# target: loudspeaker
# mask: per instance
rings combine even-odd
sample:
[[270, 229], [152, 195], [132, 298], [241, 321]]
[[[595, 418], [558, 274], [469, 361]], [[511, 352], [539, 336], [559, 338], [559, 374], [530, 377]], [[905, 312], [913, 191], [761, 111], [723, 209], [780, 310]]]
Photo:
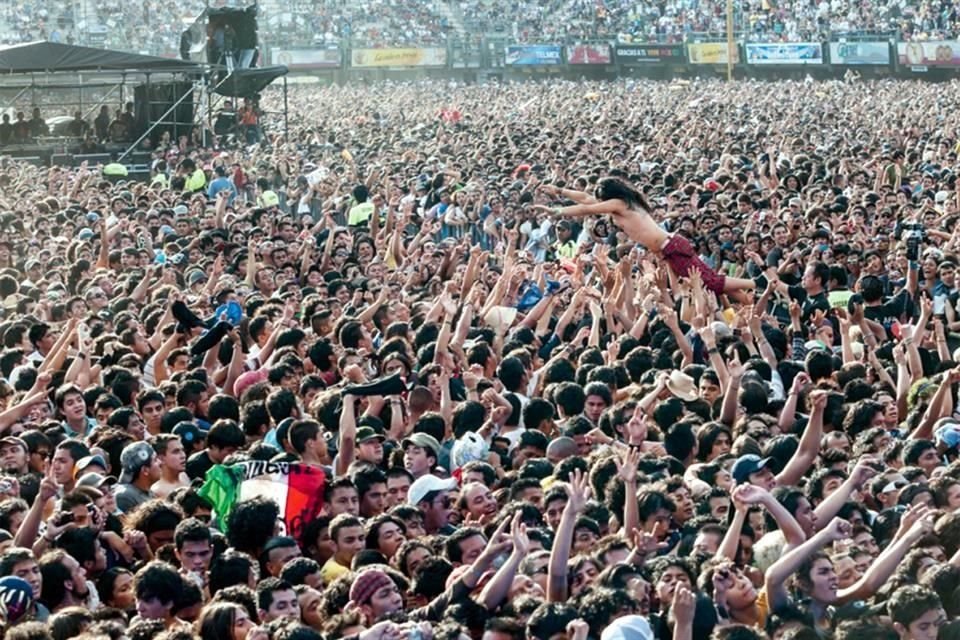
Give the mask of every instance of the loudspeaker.
[[[154, 143], [164, 131], [169, 131], [174, 136], [190, 134], [194, 120], [194, 107], [193, 84], [188, 82], [167, 82], [138, 85], [134, 90], [137, 136], [141, 135], [147, 128], [162, 119], [162, 123], [151, 132], [150, 138]], [[171, 114], [163, 115], [187, 92], [192, 93], [178, 105]]]

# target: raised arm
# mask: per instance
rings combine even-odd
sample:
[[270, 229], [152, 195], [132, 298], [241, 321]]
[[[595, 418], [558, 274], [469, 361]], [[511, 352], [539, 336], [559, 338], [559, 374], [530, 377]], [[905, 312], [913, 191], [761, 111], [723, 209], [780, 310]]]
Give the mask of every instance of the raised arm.
[[933, 512], [922, 515], [903, 535], [882, 551], [858, 581], [849, 587], [838, 591], [835, 604], [839, 605], [858, 600], [864, 600], [874, 595], [893, 574], [904, 557], [920, 538], [932, 532], [934, 516]]
[[630, 540], [636, 530], [640, 528], [639, 507], [637, 496], [637, 482], [640, 453], [640, 448], [628, 447], [622, 450], [618, 461], [618, 477], [623, 483], [626, 496], [623, 515], [617, 515], [622, 521], [624, 537]]
[[771, 610], [775, 610], [788, 603], [789, 597], [785, 586], [788, 580], [800, 567], [809, 556], [828, 544], [836, 540], [849, 538], [852, 531], [851, 524], [839, 518], [835, 518], [828, 525], [805, 542], [782, 556], [768, 568], [765, 574], [765, 588]]
[[510, 537], [513, 549], [507, 559], [482, 591], [480, 598], [481, 603], [490, 611], [494, 611], [507, 598], [520, 564], [530, 550], [530, 542], [526, 532], [526, 526], [521, 521], [522, 512], [518, 510], [510, 521]]
[[781, 486], [797, 484], [805, 472], [813, 466], [819, 452], [819, 447], [823, 429], [823, 420], [827, 399], [827, 392], [822, 390], [811, 391], [812, 410], [807, 424], [796, 451], [784, 468], [777, 476], [777, 484]]
[[357, 398], [348, 394], [343, 397], [338, 433], [338, 450], [335, 471], [335, 476], [340, 477], [346, 475], [350, 465], [353, 461], [355, 456], [356, 429], [355, 403]]
[[741, 379], [744, 373], [744, 368], [739, 360], [739, 356], [735, 353], [733, 358], [728, 364], [727, 369], [728, 375], [727, 384], [725, 389], [721, 407], [721, 415], [720, 420], [724, 425], [732, 426], [735, 422], [739, 399], [738, 397]]
[[591, 492], [588, 478], [578, 468], [571, 473], [568, 500], [561, 517], [551, 552], [548, 568], [547, 589], [547, 602], [564, 602], [568, 595], [568, 583], [567, 566], [571, 550], [576, 519], [585, 507]]
[[849, 498], [852, 492], [864, 486], [876, 473], [872, 466], [876, 461], [868, 456], [859, 460], [848, 477], [840, 487], [821, 502], [814, 510], [817, 522], [822, 523], [829, 522], [840, 510]]
[[730, 499], [734, 508], [733, 517], [729, 525], [714, 557], [727, 559], [734, 562], [740, 543], [740, 535], [744, 524], [747, 518], [749, 507], [740, 497], [739, 492], [749, 485], [740, 485], [734, 489]]

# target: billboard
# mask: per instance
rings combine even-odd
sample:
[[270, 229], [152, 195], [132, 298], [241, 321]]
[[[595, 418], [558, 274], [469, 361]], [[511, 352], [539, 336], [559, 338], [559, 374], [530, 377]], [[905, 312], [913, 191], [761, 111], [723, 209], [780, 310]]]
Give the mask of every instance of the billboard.
[[682, 63], [684, 59], [684, 45], [634, 44], [617, 44], [615, 48], [617, 61], [623, 65], [635, 65], [657, 63]]
[[589, 45], [579, 45], [567, 46], [566, 51], [568, 64], [575, 65], [589, 65], [610, 64], [612, 60], [610, 48], [608, 44], [591, 44]]
[[505, 60], [507, 65], [535, 65], [539, 66], [558, 65], [562, 64], [562, 47], [558, 45], [510, 45], [506, 47], [506, 56]]
[[748, 64], [755, 65], [773, 64], [778, 65], [816, 65], [823, 64], [822, 49], [820, 43], [749, 43], [745, 45], [746, 60]]
[[303, 69], [334, 68], [339, 67], [341, 63], [340, 49], [271, 49], [271, 65], [284, 65], [293, 70]]
[[445, 48], [391, 48], [389, 49], [354, 49], [351, 53], [351, 67], [357, 68], [410, 67], [432, 67], [445, 66], [447, 61], [447, 52]]
[[924, 42], [905, 42], [898, 43], [898, 60], [901, 65], [940, 67], [955, 67], [960, 66], [960, 41], [926, 41]]
[[829, 46], [830, 64], [841, 65], [889, 65], [891, 60], [889, 43], [885, 42], [831, 42]]
[[[728, 60], [728, 46], [726, 42], [711, 42], [709, 43], [696, 43], [688, 44], [688, 56], [690, 64], [727, 64]], [[733, 63], [739, 63], [739, 51], [735, 44], [733, 50]]]

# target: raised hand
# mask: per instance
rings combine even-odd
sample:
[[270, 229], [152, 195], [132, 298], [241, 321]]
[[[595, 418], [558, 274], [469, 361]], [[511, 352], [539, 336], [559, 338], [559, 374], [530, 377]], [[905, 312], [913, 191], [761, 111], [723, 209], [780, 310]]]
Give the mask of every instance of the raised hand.
[[678, 586], [675, 591], [671, 607], [672, 614], [676, 622], [677, 626], [687, 627], [692, 626], [695, 612], [695, 597], [693, 593], [684, 586]]
[[579, 618], [568, 623], [566, 627], [566, 632], [568, 640], [587, 640], [589, 632], [589, 626], [587, 622]]
[[831, 541], [836, 541], [843, 540], [850, 537], [852, 533], [852, 527], [849, 522], [839, 517], [836, 517], [826, 526], [825, 531]]
[[810, 383], [810, 379], [808, 374], [804, 372], [799, 372], [794, 378], [791, 387], [791, 393], [795, 394], [799, 394], [806, 385]]
[[518, 510], [513, 517], [511, 524], [510, 536], [513, 547], [513, 552], [521, 557], [525, 557], [530, 551], [530, 541], [527, 533], [527, 529], [521, 518], [522, 512]]
[[578, 469], [575, 469], [572, 473], [570, 479], [570, 488], [568, 502], [568, 506], [576, 513], [580, 514], [584, 510], [592, 492], [587, 475]]
[[635, 484], [637, 480], [640, 455], [638, 448], [630, 447], [623, 451], [617, 459], [617, 475], [625, 485], [630, 485]]
[[653, 532], [646, 532], [641, 529], [637, 529], [633, 532], [632, 539], [634, 547], [634, 552], [642, 557], [646, 558], [665, 550], [669, 547], [669, 543], [660, 541], [665, 526], [659, 522], [654, 525]]
[[752, 505], [761, 504], [770, 494], [762, 488], [749, 484], [742, 484], [733, 489], [732, 498], [735, 503], [739, 503], [745, 505]]
[[505, 532], [512, 519], [504, 518], [495, 530], [481, 554], [476, 559], [475, 563], [485, 568], [489, 566], [495, 558], [511, 548], [512, 542]]
[[730, 377], [738, 381], [741, 379], [745, 371], [744, 367], [740, 362], [738, 353], [734, 350], [733, 358], [727, 365], [727, 370]]

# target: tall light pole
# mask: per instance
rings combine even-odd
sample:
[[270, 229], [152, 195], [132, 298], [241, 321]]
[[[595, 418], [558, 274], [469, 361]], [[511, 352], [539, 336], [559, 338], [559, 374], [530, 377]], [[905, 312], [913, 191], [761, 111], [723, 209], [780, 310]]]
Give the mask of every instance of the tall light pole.
[[734, 7], [733, 0], [727, 0], [726, 5], [726, 24], [727, 46], [727, 79], [730, 83], [733, 78], [734, 54], [735, 50], [733, 26], [734, 22]]

